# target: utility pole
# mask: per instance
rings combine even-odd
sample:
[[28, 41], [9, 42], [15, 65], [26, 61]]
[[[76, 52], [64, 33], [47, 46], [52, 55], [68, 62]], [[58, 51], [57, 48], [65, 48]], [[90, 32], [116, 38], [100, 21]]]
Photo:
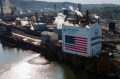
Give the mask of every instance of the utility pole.
[[0, 0], [0, 1], [1, 13], [2, 21], [4, 21], [4, 17], [3, 8], [2, 0]]

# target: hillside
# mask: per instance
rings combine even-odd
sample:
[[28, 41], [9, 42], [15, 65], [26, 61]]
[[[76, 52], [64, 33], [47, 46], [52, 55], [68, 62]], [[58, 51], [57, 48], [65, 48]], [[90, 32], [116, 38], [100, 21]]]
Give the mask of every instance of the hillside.
[[112, 7], [106, 7], [96, 8], [90, 9], [91, 13], [95, 13], [101, 17], [101, 18], [114, 19], [118, 20], [119, 19], [120, 21], [120, 6], [116, 7], [110, 6]]
[[[71, 5], [75, 8], [77, 8], [77, 4], [76, 3], [64, 2], [51, 2], [39, 1], [29, 0], [31, 1], [21, 0], [10, 0], [12, 4], [16, 6], [17, 7], [24, 9], [36, 9], [34, 10], [38, 9], [36, 10], [47, 8], [53, 8], [55, 3], [57, 5], [57, 9], [66, 8], [70, 5]], [[91, 9], [96, 7], [100, 7], [113, 6], [120, 6], [120, 5], [112, 4], [82, 4], [82, 7], [80, 8], [85, 9]]]

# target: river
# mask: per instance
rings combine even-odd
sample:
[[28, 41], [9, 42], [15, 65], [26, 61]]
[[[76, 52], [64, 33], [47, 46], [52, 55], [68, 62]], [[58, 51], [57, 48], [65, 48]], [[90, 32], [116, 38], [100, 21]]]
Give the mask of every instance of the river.
[[47, 61], [44, 57], [37, 53], [29, 50], [24, 50], [19, 48], [15, 48], [5, 45], [4, 45], [0, 43], [0, 79], [99, 79], [94, 75], [90, 75], [92, 74], [87, 73], [84, 71], [79, 72], [77, 77], [75, 74], [75, 73], [72, 72], [72, 69], [65, 65]]
[[64, 65], [63, 65], [56, 63], [50, 62], [46, 60], [45, 59], [44, 57], [37, 53], [33, 52], [29, 50], [25, 50], [18, 48], [12, 48], [12, 47], [0, 44], [0, 79], [75, 79], [75, 77], [70, 68]]

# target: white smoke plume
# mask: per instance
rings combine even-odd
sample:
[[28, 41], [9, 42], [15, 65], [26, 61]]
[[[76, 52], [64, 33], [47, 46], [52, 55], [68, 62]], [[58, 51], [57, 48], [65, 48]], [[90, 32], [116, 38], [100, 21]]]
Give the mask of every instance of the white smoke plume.
[[73, 6], [70, 5], [69, 7], [69, 11], [70, 10], [75, 13], [79, 16], [83, 17], [82, 13], [78, 10], [74, 10]]
[[70, 4], [69, 9], [72, 11], [74, 11], [73, 5], [72, 7]]
[[62, 29], [62, 25], [64, 24], [65, 15], [64, 17], [63, 13], [59, 13], [57, 17], [55, 17], [55, 21], [53, 23], [57, 29]]
[[83, 17], [83, 15], [80, 11], [76, 10], [75, 9], [75, 13], [79, 16]]

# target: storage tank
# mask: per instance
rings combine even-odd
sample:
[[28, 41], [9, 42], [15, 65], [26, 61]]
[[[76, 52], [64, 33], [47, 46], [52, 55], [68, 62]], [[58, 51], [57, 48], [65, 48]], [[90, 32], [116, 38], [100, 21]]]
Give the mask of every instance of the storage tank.
[[58, 41], [58, 34], [57, 34], [53, 32], [51, 32], [45, 31], [41, 33], [41, 42], [43, 43], [47, 43], [54, 42]]
[[115, 27], [115, 22], [109, 22], [109, 31], [115, 31], [116, 30]]
[[45, 23], [34, 23], [33, 27], [34, 25], [34, 30], [37, 31], [44, 31], [48, 28], [47, 27]]
[[0, 35], [9, 34], [10, 34], [12, 29], [10, 24], [7, 24], [3, 22], [1, 23], [0, 24], [2, 24], [0, 27]]
[[55, 27], [54, 26], [54, 31], [57, 35], [58, 33], [58, 39], [60, 39], [61, 41], [62, 37], [62, 29], [58, 29]]
[[4, 8], [4, 14], [11, 14], [12, 12], [11, 6], [6, 6], [2, 7]]
[[68, 11], [69, 10], [65, 9], [63, 14], [67, 16], [68, 17], [69, 13], [68, 15]]

